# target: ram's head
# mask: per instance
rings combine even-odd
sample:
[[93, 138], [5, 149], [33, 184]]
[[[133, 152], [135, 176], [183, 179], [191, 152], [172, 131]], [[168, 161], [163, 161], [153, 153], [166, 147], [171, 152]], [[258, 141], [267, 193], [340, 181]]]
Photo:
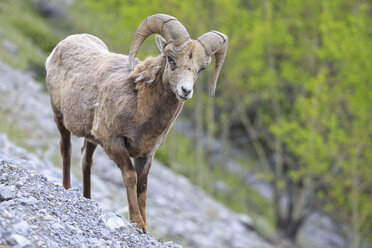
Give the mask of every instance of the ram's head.
[[196, 40], [191, 39], [185, 27], [174, 17], [163, 14], [156, 14], [146, 18], [140, 25], [134, 37], [129, 55], [129, 66], [132, 71], [134, 68], [134, 59], [141, 45], [146, 38], [155, 32], [162, 36], [156, 36], [156, 42], [159, 49], [166, 58], [166, 63], [163, 74], [163, 82], [171, 87], [178, 100], [183, 101], [190, 99], [193, 94], [193, 86], [199, 74], [211, 62], [211, 56], [215, 55], [215, 69], [212, 84], [212, 90], [211, 94], [214, 95], [215, 89], [219, 74], [223, 64], [227, 50], [228, 44], [228, 39], [226, 35], [216, 31], [211, 31], [203, 35]]

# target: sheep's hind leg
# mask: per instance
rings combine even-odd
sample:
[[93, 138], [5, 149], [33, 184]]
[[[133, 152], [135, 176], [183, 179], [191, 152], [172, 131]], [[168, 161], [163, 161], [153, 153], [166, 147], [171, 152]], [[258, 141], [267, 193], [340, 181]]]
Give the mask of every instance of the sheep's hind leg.
[[136, 168], [138, 178], [137, 187], [137, 194], [138, 202], [141, 214], [143, 219], [146, 225], [146, 211], [147, 191], [147, 181], [149, 172], [152, 162], [152, 160], [153, 156], [149, 156], [148, 158], [144, 158], [134, 159], [135, 168]]
[[82, 149], [84, 152], [82, 163], [83, 181], [83, 196], [90, 199], [91, 197], [91, 170], [93, 162], [93, 155], [97, 145], [85, 139], [83, 148]]
[[70, 171], [71, 159], [71, 135], [70, 131], [67, 130], [63, 124], [63, 119], [61, 115], [54, 114], [54, 119], [56, 123], [61, 136], [60, 139], [60, 152], [62, 157], [63, 163], [63, 186], [66, 190], [67, 189], [71, 188]]
[[117, 165], [121, 171], [122, 177], [124, 181], [127, 191], [127, 195], [129, 210], [129, 214], [130, 222], [137, 224], [137, 228], [143, 230], [146, 234], [147, 230], [147, 227], [143, 219], [139, 208], [137, 194], [137, 173], [131, 162], [130, 157], [127, 151], [123, 142], [122, 138], [118, 138], [114, 139], [111, 139], [108, 143], [104, 143], [102, 146], [107, 154]]

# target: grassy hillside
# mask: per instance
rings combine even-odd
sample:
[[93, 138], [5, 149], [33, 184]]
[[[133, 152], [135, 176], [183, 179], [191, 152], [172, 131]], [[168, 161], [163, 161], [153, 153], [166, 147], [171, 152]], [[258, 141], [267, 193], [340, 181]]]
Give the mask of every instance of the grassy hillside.
[[0, 60], [14, 67], [22, 69], [26, 71], [30, 71], [34, 72], [37, 78], [43, 81], [44, 73], [44, 64], [46, 55], [52, 50], [62, 35], [59, 31], [55, 29], [36, 11], [35, 6], [28, 1], [15, 0], [13, 1], [1, 1], [0, 6]]

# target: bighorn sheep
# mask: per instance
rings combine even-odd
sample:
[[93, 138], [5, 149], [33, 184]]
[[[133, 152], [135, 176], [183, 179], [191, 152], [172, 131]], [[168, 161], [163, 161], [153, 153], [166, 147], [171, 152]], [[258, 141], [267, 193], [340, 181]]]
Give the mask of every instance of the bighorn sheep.
[[[91, 198], [90, 179], [93, 154], [97, 145], [101, 145], [106, 153], [119, 166], [127, 191], [130, 221], [137, 223], [137, 227], [146, 232], [146, 216], [147, 178], [155, 151], [162, 145], [169, 130], [182, 109], [184, 102], [192, 97], [194, 84], [199, 74], [211, 61], [211, 56], [215, 55], [215, 69], [212, 84], [212, 95], [214, 95], [216, 83], [225, 58], [228, 45], [228, 36], [216, 31], [211, 31], [203, 35], [196, 40], [192, 40], [184, 26], [174, 17], [162, 14], [156, 14], [145, 19], [140, 25], [136, 33], [128, 56], [110, 52], [105, 44], [95, 36], [83, 34], [69, 36], [57, 45], [46, 61], [46, 83], [50, 96], [54, 118], [60, 133], [60, 150], [63, 160], [63, 186], [67, 189], [71, 187], [70, 180], [71, 133], [78, 137], [84, 137], [82, 169], [83, 175], [83, 195], [87, 198]], [[158, 57], [147, 57], [142, 63], [135, 57], [143, 41], [154, 32], [164, 37], [156, 36], [156, 43], [161, 53]], [[132, 166], [131, 156], [135, 162]]]

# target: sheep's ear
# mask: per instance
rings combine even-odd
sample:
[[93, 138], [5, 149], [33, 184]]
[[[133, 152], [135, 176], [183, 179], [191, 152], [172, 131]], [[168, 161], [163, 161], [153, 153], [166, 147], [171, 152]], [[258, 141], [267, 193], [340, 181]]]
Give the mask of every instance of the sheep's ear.
[[164, 53], [164, 49], [166, 45], [166, 43], [167, 43], [165, 39], [158, 35], [156, 35], [155, 38], [156, 43], [158, 48], [163, 55]]

